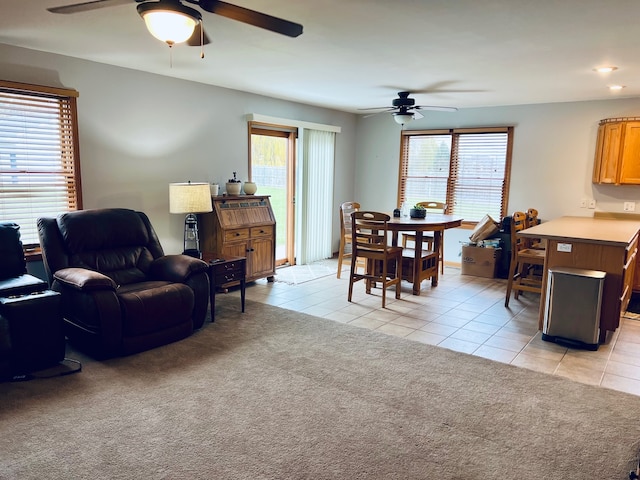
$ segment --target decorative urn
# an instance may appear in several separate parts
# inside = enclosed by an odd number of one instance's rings
[[[237,175],[236,172],[233,172],[233,178],[229,179],[226,183],[226,191],[227,195],[239,195],[242,187],[242,185],[241,181],[237,179]]]
[[[255,194],[257,190],[257,186],[255,182],[251,182],[247,181],[248,182],[245,182],[243,187],[244,191],[245,194],[249,195],[253,195]]]

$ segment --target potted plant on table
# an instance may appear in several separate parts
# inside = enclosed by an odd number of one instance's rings
[[[233,174],[233,178],[229,179],[226,184],[226,193],[229,195],[239,195],[241,190],[241,181],[237,179],[237,174],[234,170]]]
[[[413,218],[425,218],[426,216],[426,210],[424,206],[417,204],[412,208],[410,210],[410,217]]]

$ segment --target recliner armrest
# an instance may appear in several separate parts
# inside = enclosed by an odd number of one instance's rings
[[[117,286],[113,280],[107,276],[96,271],[80,268],[65,268],[54,272],[54,279],[64,285],[80,291],[107,290],[116,290]]]
[[[208,264],[199,259],[185,255],[165,255],[154,260],[151,264],[149,269],[149,273],[152,278],[174,282],[185,283],[192,275],[208,271]]]

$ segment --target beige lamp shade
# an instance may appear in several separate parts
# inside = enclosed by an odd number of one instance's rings
[[[212,211],[212,205],[210,187],[208,183],[170,183],[169,189],[170,213],[204,213]]]

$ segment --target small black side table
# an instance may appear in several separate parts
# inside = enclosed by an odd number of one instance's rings
[[[9,337],[11,348],[9,359],[9,372],[0,372],[3,374],[8,373],[12,375],[28,373],[53,366],[64,359],[66,344],[63,328],[63,319],[61,309],[61,293],[49,290],[44,291],[8,297],[0,297],[0,322],[8,324]]]
[[[218,256],[206,253],[203,254],[203,260],[209,264],[210,295],[211,317],[211,321],[214,322],[215,310],[215,294],[217,287],[226,288],[233,285],[240,284],[241,290],[241,306],[243,314],[245,310],[245,287],[246,265],[246,257],[222,256]]]

